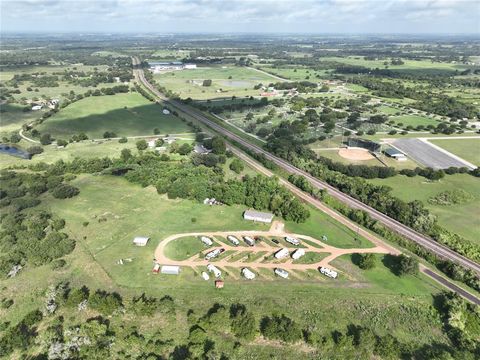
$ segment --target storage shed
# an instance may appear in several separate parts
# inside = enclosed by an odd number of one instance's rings
[[[220,289],[224,287],[224,281],[222,280],[215,280],[215,287],[218,289]]]
[[[256,211],[254,210],[246,210],[244,213],[244,219],[253,221],[257,221],[267,223],[271,223],[273,219],[274,215],[270,213]]]
[[[133,243],[138,246],[146,246],[149,240],[149,238],[147,237],[143,237],[139,236],[134,238]]]
[[[180,268],[179,266],[169,265],[164,265],[163,267],[162,265],[160,272],[162,273],[160,274],[174,275],[178,275],[180,272]]]

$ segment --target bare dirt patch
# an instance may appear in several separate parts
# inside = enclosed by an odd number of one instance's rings
[[[367,149],[355,148],[343,148],[338,151],[339,155],[344,158],[350,160],[360,161],[371,160],[375,158]]]

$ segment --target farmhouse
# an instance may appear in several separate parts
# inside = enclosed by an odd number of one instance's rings
[[[150,64],[149,62],[150,68],[150,70],[154,72],[154,73],[158,73],[162,71],[177,70],[192,69],[196,69],[196,64],[184,64],[181,62],[151,62]]]
[[[273,219],[274,215],[270,213],[261,212],[253,210],[246,210],[244,213],[244,218],[245,220],[249,220],[267,223],[271,223]]]
[[[133,243],[138,246],[146,246],[149,240],[149,238],[147,237],[141,237],[139,236],[134,238]]]
[[[392,148],[389,148],[384,151],[387,156],[395,159],[398,161],[406,161],[407,159],[406,155],[400,151],[396,149]]]
[[[210,153],[212,151],[206,148],[202,145],[200,144],[196,144],[194,148],[194,152],[201,155]]]

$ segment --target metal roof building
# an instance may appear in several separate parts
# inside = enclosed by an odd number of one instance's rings
[[[270,213],[256,211],[254,210],[246,210],[244,213],[244,219],[249,220],[262,222],[267,223],[271,223],[273,219],[274,215]]]
[[[138,246],[146,246],[149,240],[149,238],[147,237],[143,237],[139,236],[134,238],[133,243]]]

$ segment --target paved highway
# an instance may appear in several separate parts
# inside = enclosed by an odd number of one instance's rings
[[[438,243],[434,240],[406,226],[358,200],[347,195],[330,185],[317,179],[306,172],[293,166],[287,161],[273,155],[262,148],[245,140],[241,137],[219,125],[198,111],[178,101],[167,98],[146,80],[142,69],[134,69],[135,78],[162,100],[167,103],[208,126],[217,132],[251,150],[264,155],[268,159],[283,169],[290,173],[305,176],[317,189],[324,189],[332,196],[350,207],[362,210],[368,213],[371,217],[410,240],[415,242],[442,258],[453,261],[480,274],[480,265],[473,261]],[[139,64],[139,60],[133,57],[133,65]]]

